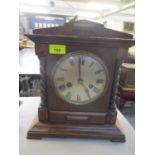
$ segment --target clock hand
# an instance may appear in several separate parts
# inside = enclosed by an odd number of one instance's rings
[[[78,81],[82,86],[84,89],[84,90],[86,93],[88,97],[89,98],[90,98],[89,89],[85,87],[85,86],[81,77],[81,58],[79,57],[78,61],[78,65],[79,77]]]
[[[81,76],[81,60],[79,56],[78,63],[78,72],[79,78],[78,76],[78,81],[82,81]]]
[[[89,99],[90,98],[91,98],[89,93],[89,89],[87,88],[84,89]]]
[[[84,83],[82,82],[84,81],[79,81],[79,82],[82,86],[84,88],[86,95],[87,93],[88,98],[92,98],[90,96],[89,89],[85,87]]]

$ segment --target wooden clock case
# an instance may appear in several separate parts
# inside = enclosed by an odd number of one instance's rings
[[[125,136],[116,125],[116,121],[117,115],[116,107],[117,91],[120,75],[120,67],[128,52],[128,48],[134,44],[133,35],[105,28],[102,24],[100,24],[84,20],[80,20],[67,23],[63,26],[56,27],[52,28],[46,28],[33,30],[33,34],[25,35],[30,39],[35,42],[35,51],[39,59],[40,63],[41,89],[41,103],[38,109],[38,122],[34,124],[28,132],[27,137],[30,138],[39,138],[49,136],[78,137],[83,137],[102,138],[109,139],[113,141],[125,141]],[[54,65],[63,55],[55,55],[49,54],[49,44],[55,44],[66,45],[66,54],[73,52],[80,51],[86,51],[92,53],[101,58],[104,62],[108,70],[109,78],[109,82],[108,87],[104,95],[92,103],[86,105],[80,106],[69,104],[59,98],[51,86],[50,76],[49,75]]]

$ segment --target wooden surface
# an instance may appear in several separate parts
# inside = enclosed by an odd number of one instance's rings
[[[29,129],[37,113],[39,104],[40,102],[40,98],[38,97],[24,97],[19,99],[22,101],[22,105],[19,108],[19,113],[20,117],[19,122],[20,123],[19,128],[20,139],[19,140],[20,147],[19,154],[22,155],[52,155],[50,154],[59,155],[68,155],[72,154],[77,155],[88,155],[86,154],[93,155],[134,155],[135,149],[135,142],[134,140],[135,136],[133,127],[132,127],[122,114],[118,111],[118,115],[116,123],[125,134],[126,136],[126,142],[124,143],[113,143],[109,141],[105,140],[87,139],[88,138],[83,139],[71,138],[44,138],[40,140],[31,140],[26,138],[28,129]]]

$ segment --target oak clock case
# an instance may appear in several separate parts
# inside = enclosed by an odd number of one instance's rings
[[[35,52],[39,59],[40,63],[41,89],[41,101],[40,106],[38,109],[38,121],[34,122],[27,135],[27,138],[34,138],[51,137],[55,136],[60,137],[67,137],[96,138],[109,139],[113,141],[125,142],[125,136],[116,124],[117,115],[116,106],[117,92],[120,74],[120,67],[127,54],[128,50],[134,43],[133,35],[108,29],[101,24],[96,23],[84,20],[67,23],[63,26],[52,28],[37,29],[33,31],[33,34],[26,36],[35,42]],[[58,54],[51,54],[49,51],[49,46],[53,44],[56,45],[63,45],[67,47],[64,55]]]

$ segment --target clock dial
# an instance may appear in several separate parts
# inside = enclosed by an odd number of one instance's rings
[[[69,103],[77,105],[82,105],[90,103],[94,101],[100,97],[102,94],[103,96],[108,83],[108,73],[105,65],[101,59],[94,55],[86,52],[77,52],[75,53],[69,54],[63,57],[57,62],[52,71],[50,75],[51,77],[51,81],[54,87],[56,92],[60,98]]]

